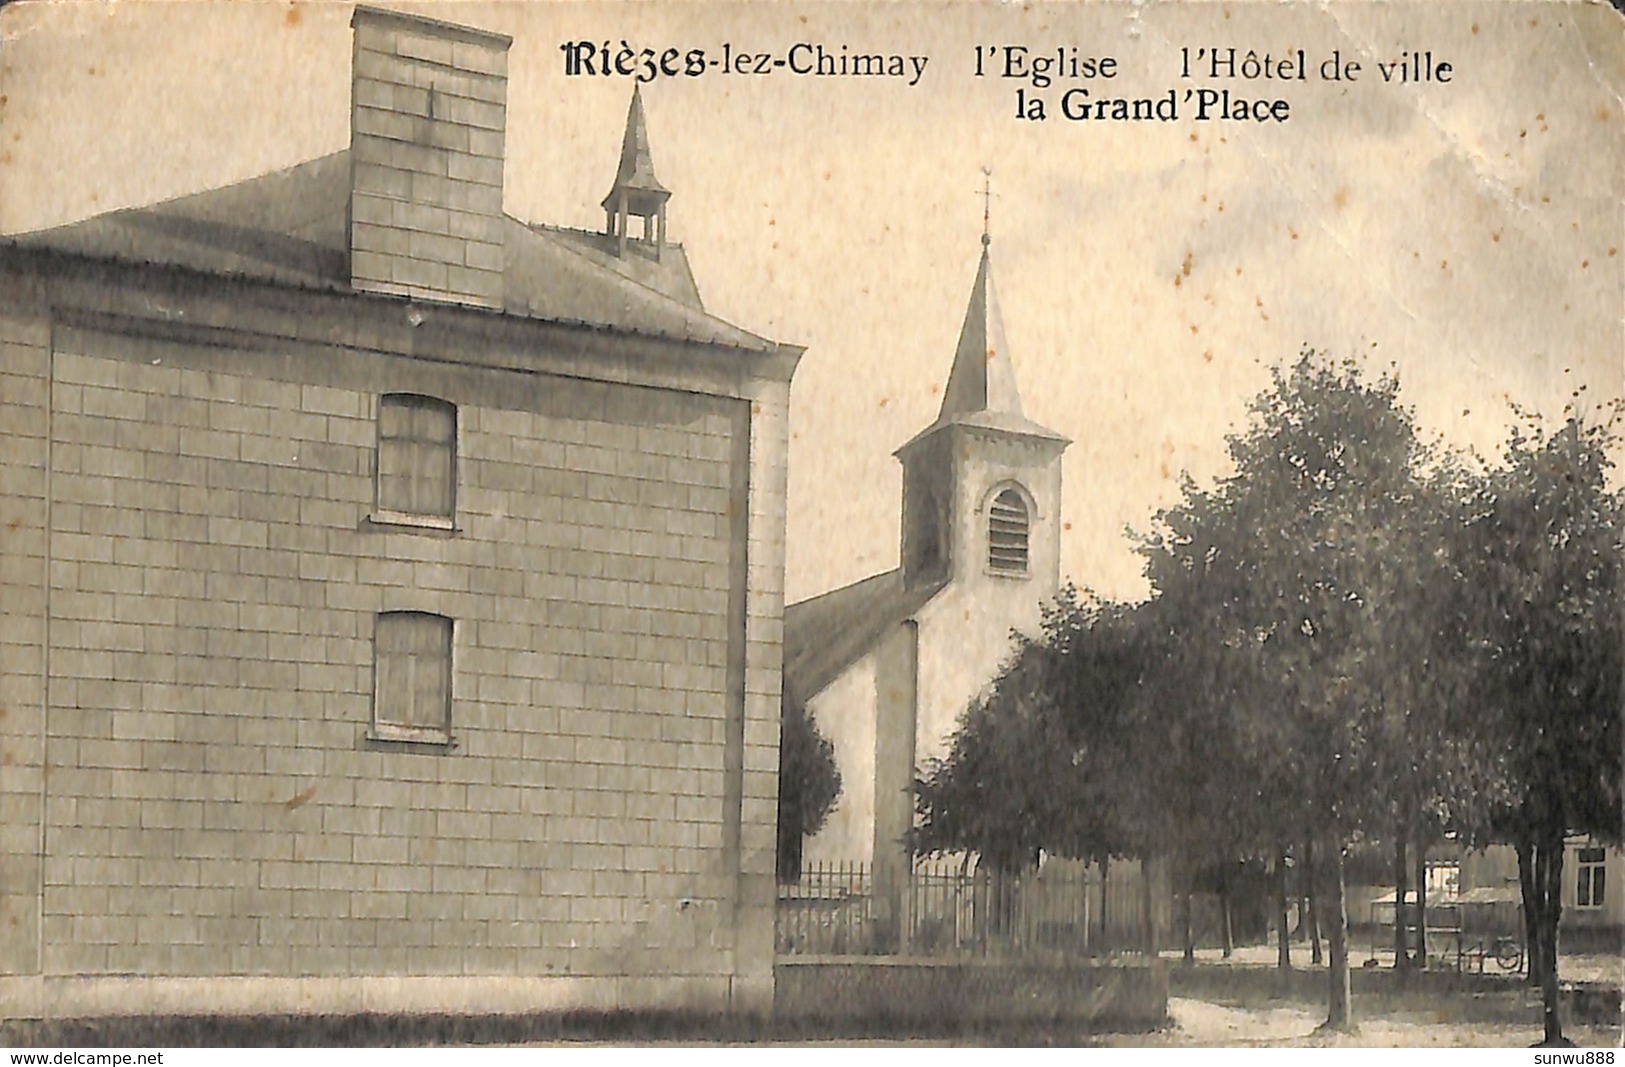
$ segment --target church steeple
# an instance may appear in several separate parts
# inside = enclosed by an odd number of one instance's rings
[[[625,256],[628,243],[629,218],[635,214],[643,219],[643,243],[652,243],[656,260],[666,241],[666,203],[671,194],[656,178],[649,144],[646,119],[639,88],[635,85],[629,108],[617,173],[611,190],[601,203],[606,213],[605,234],[617,238],[617,255]],[[655,220],[655,232],[651,235],[651,219]]]
[[[978,586],[1008,587],[1011,579],[1037,582],[1021,596],[1048,596],[1058,580],[1059,540],[1060,460],[1068,439],[1024,417],[1009,347],[991,276],[991,242],[984,215],[981,256],[937,419],[895,453],[905,468],[901,555],[905,586],[918,587],[949,581]]]
[[[939,423],[954,421],[955,417],[984,412],[1021,416],[1022,409],[1014,371],[991,276],[989,235],[983,232],[983,249],[938,418]]]

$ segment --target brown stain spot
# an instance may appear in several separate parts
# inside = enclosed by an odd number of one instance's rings
[[[1617,248],[1610,247],[1608,251],[1607,255],[1611,258],[1616,257],[1618,252]]]
[[[1333,196],[1333,203],[1336,208],[1341,209],[1346,207],[1349,202],[1349,192],[1347,187],[1340,187]]]
[[[1194,143],[1198,140],[1198,136],[1195,132],[1189,133],[1189,140]]]
[[[1176,275],[1173,280],[1173,284],[1175,288],[1180,288],[1182,283],[1182,279],[1180,276]]]
[[[1193,262],[1193,255],[1188,249],[1184,257],[1181,267],[1181,275],[1187,278],[1191,274]]]
[[[15,517],[7,523],[7,529],[13,531],[18,530],[21,526],[23,521],[21,517]]]
[[[1209,363],[1213,362],[1214,356],[1213,351],[1210,349],[1204,351],[1202,357],[1205,362]]]
[[[1166,461],[1159,462],[1159,470],[1161,477],[1165,480],[1171,479],[1171,473]]]
[[[1289,226],[1288,230],[1291,240],[1297,241],[1300,235],[1296,229]]]
[[[1242,267],[1238,266],[1235,269],[1235,275],[1238,277],[1242,275],[1243,271]]]
[[[313,784],[283,803],[283,807],[290,812],[298,809],[310,801],[316,794],[318,786]]]
[[[831,172],[826,170],[823,175],[823,180],[827,181],[831,180]]]
[[[1072,524],[1069,522],[1063,522],[1063,531],[1070,531],[1072,528]]]
[[[770,217],[767,224],[770,226],[776,226],[776,217]]]
[[[297,8],[291,6],[285,15],[285,25],[290,28],[298,25],[301,19],[301,14]]]
[[[1448,259],[1441,259],[1440,265],[1440,269],[1444,270],[1448,269]]]
[[[13,755],[10,751],[0,752],[0,766],[8,766],[13,765],[15,761]]]
[[[1492,242],[1497,243],[1501,240],[1501,231],[1492,231],[1491,238],[1492,236]]]
[[[1220,201],[1216,209],[1218,213],[1223,213],[1225,209],[1223,201]]]
[[[751,408],[751,413],[758,416],[761,412],[760,402],[756,401],[752,401]]]
[[[1541,198],[1541,202],[1544,204],[1550,204],[1551,201],[1549,195],[1543,195]]]
[[[1581,261],[1581,269],[1588,269],[1589,265],[1589,258]]]
[[[9,165],[12,161],[12,157],[11,152],[7,151],[0,154],[0,165]]]
[[[1612,113],[1608,107],[1605,105],[1598,108],[1598,119],[1602,122],[1608,122],[1612,117]]]
[[[1194,335],[1198,334],[1199,330],[1199,326],[1196,324],[1190,324],[1189,328],[1191,333]]]
[[[1539,23],[1539,18],[1531,18],[1528,24],[1530,28],[1534,28],[1538,27]]]
[[[940,386],[935,383],[931,385],[929,390],[932,395],[938,394],[940,390]]]
[[[889,398],[884,397],[879,400],[878,406],[882,408],[886,407],[889,403]]]
[[[1527,137],[1527,129],[1522,129],[1519,133],[1520,140]]]
[[[1480,27],[1476,22],[1471,25],[1470,30],[1471,34],[1476,35],[1480,32]]]
[[[0,109],[6,106],[8,102],[8,96],[4,94],[0,94]]]

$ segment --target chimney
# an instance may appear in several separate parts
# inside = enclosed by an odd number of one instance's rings
[[[503,304],[503,179],[508,37],[425,18],[358,6],[352,20],[354,39],[351,134],[350,279],[353,290],[495,308]]]

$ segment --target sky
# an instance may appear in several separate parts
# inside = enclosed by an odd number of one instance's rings
[[[379,3],[511,35],[505,210],[525,220],[596,228],[616,163],[631,79],[565,75],[561,42],[592,38],[642,47],[786,53],[796,43],[928,59],[921,79],[724,75],[662,77],[642,87],[657,175],[670,190],[670,236],[684,243],[708,310],[760,334],[808,348],[793,382],[786,587],[793,602],[897,565],[901,485],[894,450],[935,418],[981,248],[984,168],[990,170],[993,272],[1027,415],[1073,440],[1066,456],[1062,576],[1113,597],[1145,594],[1128,529],[1147,530],[1156,511],[1177,501],[1182,473],[1205,483],[1226,473],[1225,435],[1240,429],[1270,370],[1307,347],[1396,372],[1426,434],[1494,455],[1513,420],[1509,400],[1558,419],[1577,390],[1593,408],[1625,391],[1625,26],[1607,5],[1543,3],[904,3],[572,3]],[[349,4],[197,0],[13,4],[0,10],[0,233],[22,232],[219,186],[347,147]],[[1059,109],[1068,88],[1135,99],[1206,88],[1288,103],[1287,122],[1197,121],[1188,102],[1174,122],[1068,121]],[[1050,84],[974,74],[977,45],[1115,58],[1117,77]],[[1181,77],[1181,48],[1307,57],[1306,80]],[[1412,51],[1451,65],[1450,82],[1385,83],[1377,66]],[[1321,81],[1318,67],[1334,54],[1363,66],[1357,81]],[[1016,90],[1046,100],[1047,121],[1017,119]]]

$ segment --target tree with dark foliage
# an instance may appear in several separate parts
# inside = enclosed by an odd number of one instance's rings
[[[1625,590],[1622,586],[1621,498],[1608,488],[1609,449],[1615,442],[1608,428],[1571,416],[1559,430],[1546,434],[1536,424],[1517,429],[1508,444],[1504,465],[1484,476],[1466,541],[1479,565],[1466,585],[1476,598],[1477,687],[1484,735],[1509,773],[1510,800],[1496,812],[1499,834],[1518,854],[1531,978],[1542,990],[1545,1044],[1564,1044],[1558,1003],[1557,954],[1565,837],[1582,833],[1617,845],[1621,837],[1621,676]]]
[[[832,744],[818,729],[817,725],[801,703],[786,699],[782,703],[781,723],[776,873],[780,884],[793,884],[799,881],[802,863],[802,851],[805,838],[819,832],[839,797],[842,783]]]

